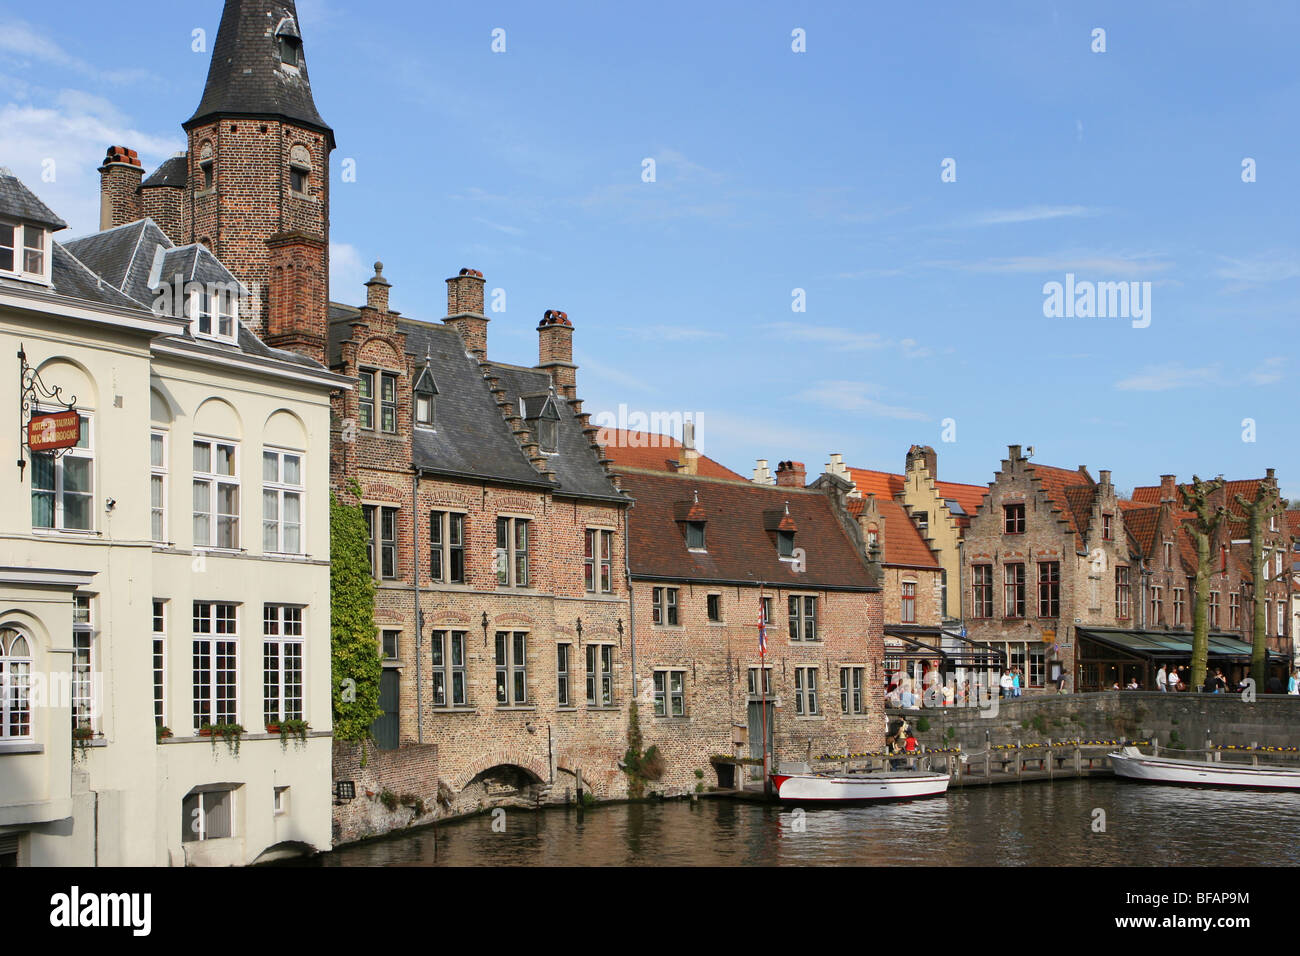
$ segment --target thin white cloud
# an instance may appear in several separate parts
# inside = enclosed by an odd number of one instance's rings
[[[925,264],[938,268],[985,274],[1057,273],[1073,272],[1102,277],[1147,275],[1171,268],[1171,263],[1149,255],[1062,254],[1051,256],[1026,256],[972,260],[936,260]]]
[[[918,410],[892,404],[879,400],[883,390],[882,386],[861,382],[842,380],[832,380],[803,391],[797,397],[802,400],[840,411],[845,411],[877,418],[924,421],[929,420],[930,416]]]
[[[1036,205],[1014,209],[994,210],[959,221],[960,225],[979,226],[1028,223],[1065,218],[1078,218],[1098,215],[1097,210],[1081,205]]]
[[[786,339],[810,342],[834,348],[839,351],[869,351],[898,348],[906,358],[913,359],[930,357],[934,351],[911,338],[895,340],[873,331],[862,331],[840,327],[812,325],[789,322],[765,324],[762,328]]]
[[[55,42],[22,20],[0,20],[0,60],[22,67],[31,65],[33,61],[76,73],[101,83],[116,85],[153,81],[159,79],[152,72],[139,68],[104,70],[85,60],[70,54]]]
[[[1284,378],[1284,368],[1287,361],[1281,357],[1272,357],[1265,360],[1261,367],[1251,370],[1248,374],[1248,380],[1254,385],[1270,385],[1280,383]]]
[[[330,263],[330,296],[333,301],[348,303],[361,301],[364,290],[364,283],[372,276],[358,249],[349,243],[331,242],[329,247]]]
[[[661,341],[670,342],[722,338],[723,332],[686,326],[656,325],[646,325],[638,327],[625,327],[621,330],[626,334],[645,341]]]
[[[1238,259],[1220,257],[1225,264],[1213,272],[1215,276],[1237,283],[1239,287],[1289,280],[1300,276],[1300,256],[1272,256],[1249,259]]]
[[[1222,377],[1220,366],[1216,364],[1202,367],[1189,367],[1177,362],[1154,365],[1147,365],[1137,373],[1116,383],[1115,388],[1122,391],[1135,391],[1158,392],[1220,383]]]

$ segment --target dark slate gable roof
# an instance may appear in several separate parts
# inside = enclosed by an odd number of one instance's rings
[[[412,455],[415,466],[437,473],[479,477],[540,487],[552,487],[549,482],[532,467],[520,448],[495,402],[476,361],[467,356],[460,335],[452,328],[437,324],[403,320],[400,327],[407,337],[407,352],[422,361],[426,354],[431,355],[431,366],[440,388],[434,429],[416,428],[413,434]]]
[[[138,308],[139,304],[104,281],[59,243],[53,243],[52,277],[54,289],[58,294],[121,308]]]
[[[559,416],[557,453],[547,456],[548,464],[557,479],[556,492],[586,497],[621,498],[601,464],[572,407],[565,401],[556,400],[549,404]],[[548,372],[491,362],[492,374],[498,378],[507,398],[516,409],[522,409],[521,399],[528,395],[533,407],[529,410],[538,412],[549,399],[550,377]]]
[[[67,228],[67,224],[51,210],[17,178],[6,169],[0,168],[0,216],[10,219],[34,223],[45,226],[57,231]]]
[[[631,569],[634,576],[684,581],[765,583],[786,588],[826,588],[879,589],[859,552],[836,517],[831,499],[820,491],[754,484],[750,482],[627,469],[622,472],[626,490],[636,502],[629,515]],[[786,503],[796,527],[795,544],[806,552],[806,571],[796,573],[791,562],[781,560],[772,534],[765,527],[765,513],[778,512],[783,519]],[[706,552],[688,551],[679,520],[680,505],[693,506],[696,494],[704,516]]]
[[[165,186],[182,188],[186,186],[188,181],[188,156],[183,154],[168,159],[152,174],[142,182],[142,188]]]
[[[294,0],[226,0],[203,96],[196,113],[183,125],[187,130],[200,122],[219,116],[258,116],[281,117],[325,132],[331,150],[335,145],[333,132],[319,114],[315,105],[305,62],[301,50],[297,71],[281,67],[276,30],[286,18],[299,22]]]

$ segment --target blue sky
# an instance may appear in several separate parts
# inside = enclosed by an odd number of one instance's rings
[[[1294,56],[1300,9],[1285,3],[1003,3],[998,5],[757,2],[386,4],[299,0],[306,55],[319,109],[337,132],[332,193],[334,295],[360,302],[373,260],[384,260],[395,307],[416,318],[445,314],[444,278],[469,265],[507,296],[488,333],[492,358],[524,364],[536,362],[536,322],[548,307],[569,312],[585,409],[698,413],[701,450],[748,475],[756,457],[805,460],[814,475],[833,451],[855,466],[901,470],[910,443],[935,444],[942,479],[986,483],[1011,443],[1035,446],[1040,462],[1113,470],[1120,489],[1157,482],[1160,472],[1247,477],[1276,466],[1285,492],[1300,499],[1300,457],[1290,392],[1300,301],[1300,76]],[[190,50],[194,28],[215,39],[220,0],[139,0],[129,7],[85,2],[0,7],[0,164],[11,166],[83,235],[97,227],[98,164],[110,143],[138,148],[150,169],[185,144],[180,127],[199,101],[209,57]],[[1151,282],[1149,328],[1122,318],[1045,318],[1043,284],[1070,274],[1091,282]],[[340,182],[342,160],[356,160],[357,182]],[[505,29],[506,52],[491,52],[493,29]],[[940,181],[944,159],[956,160],[956,182]],[[792,52],[792,30],[806,31],[806,53]],[[1257,181],[1241,181],[1245,157],[1256,160]],[[656,160],[656,182],[642,182],[643,159]],[[1105,29],[1106,52],[1092,53],[1094,28]],[[806,311],[792,312],[793,289],[805,289]],[[41,181],[46,159],[56,159],[56,181]],[[1243,419],[1255,421],[1256,442],[1243,442]],[[954,419],[956,441],[944,442],[943,420]]]

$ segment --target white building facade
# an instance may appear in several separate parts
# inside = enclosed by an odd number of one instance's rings
[[[329,602],[329,395],[349,382],[308,360],[268,348],[238,324],[239,286],[203,246],[175,248],[148,219],[60,246],[52,237],[64,224],[14,178],[0,170],[0,362],[10,363],[9,424],[0,430],[8,492],[0,496],[0,865],[240,865],[287,854],[328,849],[331,842],[331,674]],[[26,427],[31,416],[76,409],[81,435],[75,447],[33,452]],[[174,310],[152,308],[163,286],[187,290]]]

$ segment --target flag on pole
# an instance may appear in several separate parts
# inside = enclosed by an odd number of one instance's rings
[[[766,639],[766,624],[762,601],[760,598],[760,610],[758,630],[759,642],[759,649],[760,657],[765,656],[767,644]]]

